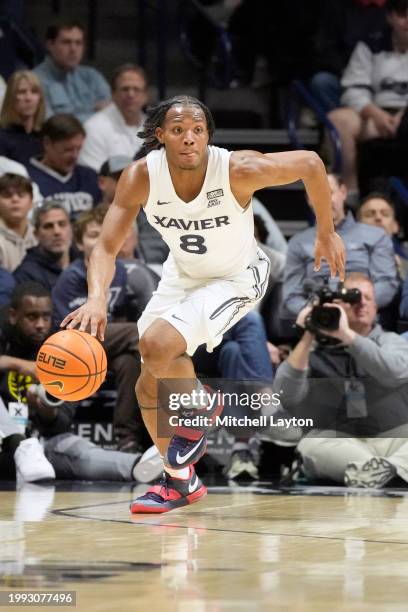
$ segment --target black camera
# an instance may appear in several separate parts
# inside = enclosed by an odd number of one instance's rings
[[[334,331],[338,330],[341,313],[338,308],[331,308],[323,305],[326,303],[331,303],[337,300],[351,304],[358,304],[361,300],[361,293],[359,289],[355,288],[348,289],[343,287],[341,282],[335,290],[331,289],[326,281],[324,285],[314,290],[314,298],[317,298],[318,302],[312,309],[310,314],[305,321],[305,326],[307,330],[315,334],[318,341],[327,343],[327,336],[324,336],[324,331]],[[329,338],[335,343],[339,341]]]

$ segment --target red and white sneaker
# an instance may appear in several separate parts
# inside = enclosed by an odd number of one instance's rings
[[[130,505],[130,511],[135,514],[158,513],[162,513],[194,503],[206,496],[207,490],[195,472],[194,468],[190,465],[190,473],[188,479],[182,479],[171,476],[165,472],[161,481],[157,484],[153,486],[142,496],[134,500]]]

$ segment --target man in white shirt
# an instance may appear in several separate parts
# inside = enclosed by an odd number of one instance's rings
[[[129,157],[133,159],[136,153],[141,147],[142,141],[137,135],[143,124],[144,120],[143,108],[147,101],[147,85],[144,70],[137,65],[128,63],[118,67],[113,74],[112,83],[112,103],[105,108],[88,119],[84,125],[87,135],[80,157],[80,163],[89,166],[97,171],[108,158],[119,155]]]

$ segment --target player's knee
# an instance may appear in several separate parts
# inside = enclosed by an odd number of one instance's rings
[[[154,375],[156,373],[160,374],[168,365],[170,360],[170,347],[167,347],[165,341],[155,333],[146,332],[139,341],[139,351],[140,353],[146,368]]]

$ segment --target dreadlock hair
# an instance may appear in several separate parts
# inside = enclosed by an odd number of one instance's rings
[[[155,106],[149,107],[146,111],[146,117],[143,128],[137,135],[144,139],[143,148],[145,155],[153,150],[161,148],[163,146],[156,137],[156,129],[163,126],[165,117],[169,109],[176,105],[192,107],[191,106],[200,108],[205,115],[210,141],[215,130],[215,124],[211,112],[206,105],[194,97],[185,95],[181,95],[170,98],[161,102]]]

